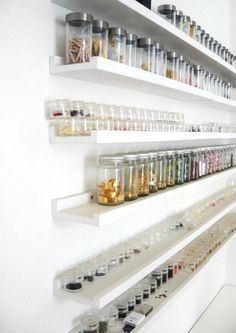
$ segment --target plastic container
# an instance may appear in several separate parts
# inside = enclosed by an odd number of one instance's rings
[[[94,19],[93,24],[92,49],[92,56],[99,56],[105,58],[109,57],[108,56],[108,33],[109,23],[105,21],[101,20],[95,20]]]
[[[150,72],[155,72],[155,65],[156,67],[155,60],[155,41],[150,38],[139,38],[137,41],[137,48],[138,46],[137,53],[138,51],[137,60],[137,67]]]
[[[124,196],[126,201],[129,201],[137,199],[138,195],[138,170],[137,155],[131,154],[129,154],[124,156],[124,167],[125,177],[124,192]]]
[[[136,66],[137,41],[137,36],[131,33],[126,33],[126,39],[125,56],[125,64],[129,65],[130,66]]]
[[[113,28],[109,28],[109,41],[108,54],[108,58],[114,61],[120,62],[121,63],[125,63],[125,57],[126,37],[126,30],[122,28],[118,27],[111,27]]]

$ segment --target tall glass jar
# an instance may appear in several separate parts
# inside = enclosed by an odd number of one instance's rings
[[[190,37],[193,37],[191,38],[196,39],[196,27],[197,29],[196,21],[191,20],[190,23]]]
[[[201,32],[201,44],[205,46],[205,43],[206,33],[204,29],[202,29]]]
[[[126,36],[126,30],[122,28],[118,27],[111,27],[113,28],[109,28],[109,38],[108,57],[109,59],[122,63],[126,62],[125,61],[125,56]]]
[[[179,10],[177,10],[175,14],[176,16],[176,27],[180,29],[181,30],[183,30],[183,12]]]
[[[168,51],[167,54],[167,64],[166,77],[170,78],[171,79],[178,80],[179,74],[179,59],[176,52]]]
[[[189,182],[191,179],[191,151],[189,150],[185,150],[184,153],[184,182]]]
[[[184,183],[184,151],[182,150],[178,151],[176,151],[175,160],[176,167],[175,180],[175,184],[179,185]]]
[[[149,195],[149,155],[144,153],[138,155],[138,196],[140,197]]]
[[[199,177],[199,156],[198,151],[199,150],[195,149],[191,151],[191,180],[197,180]]]
[[[170,187],[175,185],[175,174],[176,170],[175,155],[175,151],[167,151],[166,154],[166,163],[167,181],[167,186]]]
[[[180,55],[179,58],[179,81],[183,83],[187,82],[186,81],[186,61],[184,56],[182,55]]]
[[[159,44],[161,43],[157,43],[155,44],[156,48],[156,55],[155,59],[156,61],[156,65],[155,70],[156,74],[163,75],[165,75],[165,70],[166,66],[165,61],[165,54],[164,45]]]
[[[194,65],[194,86],[197,88],[202,89],[203,87],[202,80],[203,82],[202,77],[202,69],[200,65]]]
[[[184,32],[188,35],[190,36],[190,17],[186,15],[184,15],[183,18],[183,32]]]
[[[149,153],[149,193],[153,193],[157,192],[158,188],[158,171],[157,166],[158,168],[157,159],[157,153],[153,152]]]
[[[137,40],[137,36],[131,33],[126,33],[126,40],[125,57],[125,63],[130,66],[136,66],[136,56]]]
[[[157,165],[158,175],[158,189],[165,189],[167,187],[166,172],[166,153],[164,152],[158,152],[157,155],[157,161],[158,167]]]
[[[201,32],[202,30],[200,25],[197,25],[196,30],[196,34],[195,38],[200,44],[201,40]]]
[[[105,58],[109,57],[108,56],[108,30],[109,26],[108,22],[101,20],[94,20],[93,23],[93,28],[92,47],[92,56],[99,56]]]
[[[98,166],[98,174],[97,197],[97,202],[102,205],[118,205],[124,203],[124,179],[123,156],[107,156],[103,155],[99,157]]]
[[[210,38],[211,38],[209,34],[207,33],[206,32],[205,39],[205,47],[209,49],[210,43]]]
[[[137,48],[138,56],[138,60],[137,67],[150,72],[155,72],[155,41],[150,38],[139,38],[137,44],[138,50]]]
[[[133,154],[128,154],[124,156],[124,162],[125,178],[124,191],[125,201],[129,201],[137,199],[138,195],[138,170],[137,155]]]
[[[201,161],[202,159],[201,168],[201,174],[202,176],[206,176],[207,174],[207,155],[206,148],[202,148],[201,151],[202,158]]]
[[[213,37],[211,37],[209,41],[209,47],[210,51],[214,52],[214,45],[215,41]]]
[[[87,13],[79,12],[75,12],[66,15],[66,63],[70,64],[75,63],[84,63],[90,61],[92,45],[92,28],[93,16]]]
[[[159,14],[164,18],[170,22],[171,24],[175,25],[176,23],[176,14],[175,16],[176,10],[176,6],[169,4],[165,4],[163,5],[159,5],[157,9]]]

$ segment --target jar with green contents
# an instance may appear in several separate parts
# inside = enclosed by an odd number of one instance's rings
[[[166,176],[166,153],[164,152],[158,152],[157,155],[157,166],[158,174],[157,179],[158,185],[158,189],[164,189],[167,187]]]
[[[125,176],[124,193],[125,201],[129,201],[137,199],[138,195],[138,170],[137,155],[133,154],[128,154],[124,156],[124,170]]]
[[[176,169],[175,162],[175,151],[167,151],[166,156],[166,163],[167,181],[167,186],[170,187],[175,185],[175,173]]]
[[[189,182],[191,179],[191,155],[190,157],[191,151],[189,150],[185,150],[184,153],[184,182]]]
[[[178,186],[179,185],[184,183],[184,151],[182,150],[178,150],[180,151],[176,151],[175,159],[176,169],[175,182]]]
[[[153,152],[150,152],[149,155],[149,193],[153,193],[157,192],[158,188],[158,184],[157,177],[158,173],[157,166],[157,153]]]
[[[149,195],[149,154],[141,153],[143,154],[138,154],[138,196],[140,197]]]

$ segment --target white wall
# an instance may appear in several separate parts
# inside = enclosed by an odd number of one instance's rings
[[[94,186],[96,154],[101,152],[124,151],[143,148],[150,149],[153,145],[107,147],[102,145],[97,151],[95,146],[65,145],[50,146],[48,142],[48,124],[44,117],[44,101],[49,98],[64,97],[118,104],[123,104],[184,112],[188,121],[225,121],[230,118],[230,114],[185,103],[180,103],[155,96],[69,79],[50,76],[48,66],[49,55],[62,53],[62,48],[59,34],[60,19],[67,12],[45,0],[18,0],[6,1],[0,0],[1,41],[1,94],[0,103],[1,109],[0,118],[2,126],[0,131],[1,145],[0,200],[1,204],[0,217],[0,233],[1,237],[0,248],[0,332],[5,333],[21,332],[28,333],[64,333],[71,329],[74,319],[87,308],[68,300],[55,298],[52,294],[52,280],[57,271],[70,264],[97,252],[101,249],[133,234],[152,223],[146,219],[132,219],[132,223],[124,221],[100,230],[68,221],[60,222],[51,220],[51,202],[53,198],[83,191]],[[226,27],[228,20],[228,15],[222,15],[221,8],[226,2],[217,0],[220,7],[214,6],[214,15],[207,16],[209,1],[192,2],[192,8],[186,0],[182,1],[190,15],[196,8],[196,19],[209,26],[209,31],[219,31],[214,22],[223,21]],[[164,210],[157,213],[156,222],[162,216],[180,208],[180,201],[167,203]],[[201,194],[196,193],[190,198],[185,198],[184,205],[191,204],[191,201],[199,199]],[[213,184],[212,188],[204,189],[205,196],[220,184]],[[228,39],[227,28],[222,38]],[[202,3],[202,9],[197,8]]]

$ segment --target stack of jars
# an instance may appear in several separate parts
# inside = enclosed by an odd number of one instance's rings
[[[224,46],[212,37],[199,25],[193,20],[191,20],[190,16],[184,14],[181,10],[177,10],[176,6],[169,4],[159,5],[158,9],[158,14],[159,14],[171,23],[188,35],[216,54],[224,60],[235,67],[236,67],[236,56],[233,54]]]
[[[227,169],[236,165],[236,145],[227,145],[225,146],[198,148],[183,150],[179,150],[132,154],[105,156],[99,156],[98,169],[97,198],[97,202],[102,205],[118,205],[128,201],[135,200],[139,197],[144,197],[163,189],[195,180],[208,175]]]

